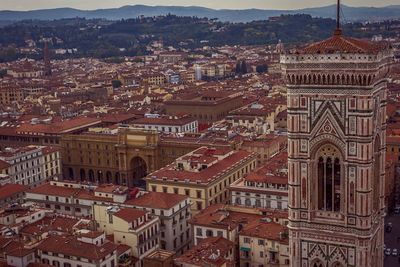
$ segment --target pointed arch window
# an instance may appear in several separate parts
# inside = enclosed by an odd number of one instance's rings
[[[312,265],[312,267],[323,267],[323,263],[319,260],[315,261]]]
[[[341,162],[339,154],[336,148],[329,146],[324,146],[317,154],[318,158],[317,165],[317,208],[320,210],[335,212],[339,212],[341,209],[341,183],[342,171]]]

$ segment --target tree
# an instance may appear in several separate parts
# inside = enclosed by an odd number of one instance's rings
[[[241,64],[239,60],[236,64],[236,69],[235,70],[236,74],[240,74],[241,72]]]
[[[244,74],[246,74],[248,72],[247,69],[247,65],[245,61],[243,60],[241,63],[241,67],[240,70],[241,68],[241,73]]]
[[[257,73],[264,73],[268,71],[268,67],[267,64],[260,64],[262,65],[257,65],[256,68]]]
[[[113,80],[112,83],[113,88],[117,88],[121,87],[122,83],[120,80]]]
[[[5,69],[0,69],[0,78],[2,78],[7,74],[7,70]]]

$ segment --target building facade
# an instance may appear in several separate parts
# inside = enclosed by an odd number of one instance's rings
[[[144,267],[144,258],[148,255],[156,250],[159,246],[159,229],[160,229],[158,217],[154,216],[149,212],[132,208],[121,208],[114,206],[110,206],[94,205],[95,217],[99,229],[109,235],[113,235],[115,244],[122,244],[130,246],[134,257],[138,258],[139,260],[135,267]]]
[[[191,216],[191,204],[188,196],[176,194],[157,192],[140,192],[135,198],[127,200],[124,204],[126,206],[149,211],[153,215],[158,217],[160,221],[160,249],[170,251],[177,255],[181,254],[188,249],[191,242],[191,234],[189,224],[187,223]]]
[[[237,151],[229,149],[221,149],[209,147],[201,147],[179,158],[174,162],[150,174],[146,179],[147,191],[170,193],[189,196],[192,203],[191,209],[194,214],[202,210],[207,206],[218,203],[226,203],[229,201],[228,188],[230,184],[246,175],[256,167],[256,154],[241,150]]]
[[[232,183],[229,188],[231,201],[232,204],[249,207],[253,207],[271,209],[286,210],[288,207],[288,198],[287,155],[286,150],[276,155],[261,167],[251,172],[246,176]]]
[[[58,148],[43,146],[34,146],[33,145],[15,149],[11,148],[7,148],[0,152],[0,160],[8,164],[6,173],[9,177],[9,182],[34,187],[39,185],[47,181],[58,179],[61,174],[61,167],[60,152]]]
[[[47,239],[43,240],[41,244],[37,247],[38,255],[41,263],[53,266],[85,266],[89,267],[102,266],[112,267],[117,265],[117,245],[109,241],[107,241],[104,234],[102,235],[88,238],[82,237],[49,235]]]
[[[242,93],[211,92],[207,92],[203,93],[199,93],[197,96],[188,98],[180,99],[172,99],[164,102],[167,115],[174,115],[187,114],[196,119],[201,123],[205,123],[207,124],[223,119],[231,111],[242,106],[243,104],[243,97]]]
[[[264,218],[263,220],[257,221],[245,226],[239,235],[240,259],[240,267],[261,266],[276,266],[285,267],[289,266],[290,259],[289,258],[289,247],[288,230],[286,226],[280,224]]]
[[[22,89],[16,85],[13,86],[9,85],[7,86],[0,86],[0,104],[3,105],[10,105],[16,102],[21,102],[24,100],[23,93]]]
[[[194,132],[192,133],[198,132],[198,123],[195,119],[185,116],[186,117],[168,116],[163,117],[153,117],[155,118],[147,117],[138,119],[133,122],[134,127],[143,128],[149,130],[154,130],[158,132],[167,133],[176,133],[174,134],[189,132]]]
[[[310,266],[314,267],[325,266],[383,266],[383,218],[385,214],[384,199],[385,160],[386,100],[386,78],[393,56],[387,44],[376,43],[345,37],[339,28],[331,38],[308,46],[293,53],[288,53],[281,56],[284,77],[288,88],[288,154],[289,204],[290,266]]]

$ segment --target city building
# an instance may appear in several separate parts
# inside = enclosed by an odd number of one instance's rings
[[[146,176],[148,172],[154,171],[159,167],[158,154],[159,135],[156,131],[128,128],[120,128],[113,131],[93,132],[86,132],[82,134],[63,135],[61,142],[63,161],[63,171],[65,180],[73,180],[83,182],[100,183],[112,183],[132,187],[140,184],[140,179]]]
[[[0,104],[6,106],[11,105],[14,103],[19,103],[23,101],[24,100],[23,93],[22,89],[17,85],[13,84],[14,85],[7,85],[9,84],[3,85],[4,84],[0,85]]]
[[[287,136],[282,136],[270,134],[256,140],[244,140],[240,145],[240,149],[247,150],[245,151],[253,152],[258,154],[258,159],[257,161],[258,165],[265,164],[269,159],[269,158],[278,153],[282,150],[287,147]]]
[[[202,267],[206,266],[221,267],[231,267],[235,266],[235,243],[223,237],[210,237],[203,240],[197,245],[192,248],[184,254],[174,259],[175,266],[184,267]]]
[[[378,267],[383,266],[384,218],[385,214],[384,195],[386,135],[386,120],[387,82],[386,78],[393,56],[387,43],[373,43],[344,36],[340,28],[339,19],[336,31],[332,37],[280,56],[288,93],[288,154],[289,206],[290,266],[336,266],[355,266]]]
[[[243,102],[242,93],[218,92],[200,92],[195,95],[190,95],[168,100],[164,102],[166,113],[168,115],[176,115],[187,114],[196,119],[201,123],[208,124],[223,119],[231,111],[242,106]]]
[[[153,130],[164,133],[177,133],[194,132],[192,133],[198,132],[198,123],[196,119],[191,118],[187,116],[180,117],[174,116],[166,116],[164,117],[147,117],[135,120],[132,124],[135,127],[143,128],[149,130]]]
[[[137,267],[144,267],[144,258],[156,250],[159,246],[160,226],[158,217],[154,216],[150,212],[133,208],[120,208],[116,206],[94,205],[94,214],[98,229],[105,232],[108,235],[113,235],[114,241],[117,244],[122,244],[130,246],[132,251],[132,255],[138,259]]]
[[[110,205],[116,203],[121,203],[125,202],[128,196],[128,191],[127,187],[115,185],[100,185],[94,186],[90,184],[78,183],[63,181],[53,181],[39,186],[26,191],[26,201],[32,202],[36,203],[44,208],[50,209],[57,213],[74,216],[88,217],[92,217],[93,213],[93,206],[96,204]]]
[[[38,256],[41,262],[41,263],[59,267],[64,266],[85,266],[90,267],[103,266],[112,267],[118,265],[117,250],[117,245],[107,240],[103,232],[102,234],[96,235],[90,234],[78,236],[52,235],[42,241],[37,247]]]
[[[231,203],[237,205],[242,205],[248,207],[252,207],[283,210],[288,209],[288,181],[287,156],[287,152],[283,151],[269,159],[263,166],[258,168],[251,172],[246,176],[232,183],[229,188],[231,200]]]
[[[60,144],[62,148],[62,155],[63,177],[66,180],[85,181],[93,183],[110,183],[126,185],[130,187],[137,185],[143,185],[140,180],[148,174],[169,164],[177,158],[205,145],[209,145],[219,148],[228,148],[234,146],[229,143],[215,138],[208,138],[198,133],[189,133],[182,136],[181,135],[167,134],[163,135],[153,130],[149,130],[134,128],[120,127],[118,128],[105,128],[102,130],[92,128],[91,130],[80,134],[71,134],[63,135]]]
[[[6,168],[5,174],[9,176],[9,181],[12,183],[24,185],[31,187],[35,187],[50,180],[56,180],[60,178],[61,174],[61,167],[60,152],[58,148],[43,146],[38,146],[30,145],[30,146],[15,148],[7,148],[0,152],[0,160],[8,165]]]
[[[2,148],[18,146],[16,147],[32,145],[54,146],[58,146],[62,135],[66,134],[81,133],[92,127],[100,125],[102,121],[96,118],[79,117],[65,120],[51,118],[47,118],[43,120],[37,118],[33,118],[29,121],[13,121],[0,124],[0,147]]]
[[[245,226],[243,228],[239,235],[240,259],[240,267],[259,266],[289,266],[290,259],[289,256],[289,241],[288,228],[280,224],[264,218],[260,220],[252,222]]]
[[[44,179],[47,181],[54,180],[58,180],[60,179],[62,175],[61,156],[61,150],[59,147],[55,147],[45,146],[46,147],[42,147],[42,152],[44,160]]]
[[[8,163],[2,160],[0,160],[0,185],[4,185],[11,182],[10,177],[8,174],[9,168],[11,165]]]
[[[268,98],[269,102],[265,103],[262,102],[258,103],[253,103],[249,105],[239,108],[230,112],[226,119],[231,122],[233,126],[245,127],[253,132],[258,134],[262,134],[269,133],[275,131],[275,122],[277,115],[281,112],[286,109],[286,103],[282,103],[285,98],[279,98],[276,100],[272,98]]]
[[[25,196],[25,192],[27,189],[27,187],[23,185],[17,184],[3,184],[5,185],[0,185],[0,208],[4,208],[4,207],[13,205],[17,204],[21,204],[24,202]]]
[[[172,267],[173,265],[173,260],[174,254],[173,252],[159,249],[158,249],[147,255],[144,259],[144,266],[161,267]]]
[[[152,215],[157,216],[160,221],[160,249],[171,251],[178,255],[181,254],[188,249],[192,239],[191,230],[188,221],[191,217],[191,204],[188,196],[183,195],[159,192],[139,192],[135,198],[131,198],[124,203],[124,206],[133,207],[139,209],[144,209],[152,213]]]
[[[256,154],[243,151],[236,151],[229,149],[202,147],[178,158],[172,163],[150,174],[146,178],[147,191],[179,194],[189,196],[192,203],[192,213],[196,213],[202,210],[207,206],[218,203],[225,203],[229,201],[228,188],[230,184],[252,171],[256,166]]]
[[[140,191],[136,188],[129,192],[127,187],[109,184],[98,185],[94,185],[64,181],[54,181],[50,183],[42,185],[30,190],[26,190],[26,201],[30,203],[35,203],[43,208],[54,210],[55,213],[70,216],[77,216],[96,219],[100,225],[103,218],[101,216],[108,207],[121,208],[134,208],[151,213],[152,217],[159,218],[160,223],[159,230],[159,247],[164,250],[168,250],[177,254],[181,254],[188,249],[191,242],[191,230],[187,221],[191,218],[191,204],[188,196],[168,193]]]
[[[253,221],[259,220],[263,218],[263,214],[261,210],[242,207],[236,207],[231,205],[215,204],[204,209],[194,216],[189,222],[191,224],[193,231],[193,244],[197,245],[204,239],[210,237],[223,237],[237,244],[239,239],[239,234],[243,226]]]

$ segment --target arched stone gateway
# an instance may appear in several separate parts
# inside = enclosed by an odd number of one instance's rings
[[[130,164],[130,172],[129,170],[127,185],[130,186],[136,186],[143,187],[145,186],[145,182],[143,178],[147,176],[148,170],[147,164],[145,160],[141,157],[140,156],[136,156],[131,159]]]

